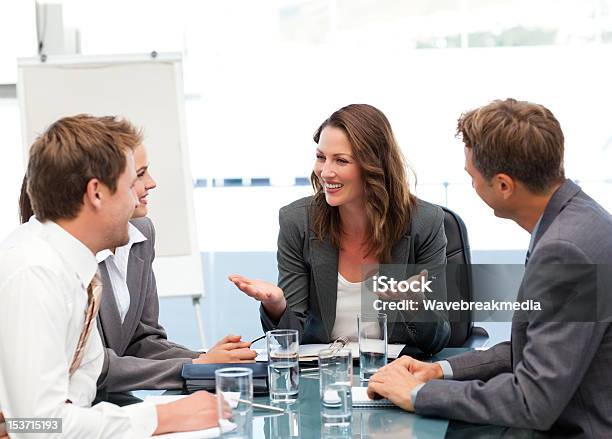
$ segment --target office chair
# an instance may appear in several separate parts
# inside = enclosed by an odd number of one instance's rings
[[[447,301],[472,301],[473,282],[471,270],[471,258],[466,226],[462,220],[456,213],[445,207],[441,207],[445,213],[444,224],[445,232],[447,239],[447,268],[446,273]],[[488,337],[487,331],[483,328],[473,326],[471,310],[456,311],[450,310],[449,315],[451,326],[451,336],[448,347],[474,346],[485,341]]]

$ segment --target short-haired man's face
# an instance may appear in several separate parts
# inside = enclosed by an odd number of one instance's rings
[[[470,148],[464,147],[465,159],[465,170],[471,178],[473,187],[478,195],[487,205],[493,209],[495,215],[499,217],[505,217],[499,213],[499,200],[493,185],[474,167],[472,160],[472,149]]]
[[[139,203],[135,188],[137,177],[133,154],[131,151],[126,154],[126,168],[117,181],[117,189],[114,194],[108,195],[103,206],[106,225],[105,241],[109,244],[105,248],[115,248],[127,244],[129,240],[128,229],[128,222]]]

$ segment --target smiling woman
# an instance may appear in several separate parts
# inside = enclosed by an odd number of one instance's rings
[[[362,196],[361,173],[355,159],[352,154],[352,147],[343,131],[337,128],[329,127],[323,131],[317,150],[314,174],[316,178],[316,184],[322,186],[327,203],[332,206],[339,206],[356,200],[360,200]]]
[[[136,167],[137,179],[135,186],[135,190],[138,197],[139,204],[135,209],[133,216],[134,218],[138,218],[146,216],[148,212],[148,199],[147,199],[149,191],[156,188],[157,184],[149,172],[149,163],[146,149],[142,143],[134,149],[134,159]]]
[[[318,128],[313,139],[318,144],[316,161],[311,177],[311,182],[315,190],[313,228],[319,240],[329,236],[333,245],[341,249],[342,234],[360,234],[367,254],[373,262],[390,263],[392,247],[404,233],[416,201],[409,191],[405,162],[386,116],[372,105],[348,105],[337,111]]]
[[[279,277],[278,286],[265,281],[253,280],[237,275],[229,277],[239,289],[262,303],[261,316],[263,329],[284,328],[299,329],[304,343],[327,343],[339,337],[357,340],[356,316],[361,310],[365,292],[365,281],[375,273],[388,274],[398,279],[406,279],[412,275],[412,265],[442,266],[446,261],[446,239],[443,227],[443,213],[440,208],[416,198],[410,193],[405,162],[387,119],[381,111],[370,105],[357,104],[347,106],[333,113],[315,132],[316,158],[311,178],[315,194],[296,201],[282,208],[279,215],[278,262]],[[412,320],[389,319],[389,342],[408,344],[429,353],[440,351],[450,339],[450,326],[445,315],[433,314]]]

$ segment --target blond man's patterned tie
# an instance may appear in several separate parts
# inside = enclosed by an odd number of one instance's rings
[[[102,290],[102,285],[98,271],[95,275],[87,289],[88,299],[85,317],[84,326],[78,341],[69,370],[70,377],[77,370],[81,362],[84,353],[84,349],[90,333],[93,327],[95,318],[98,312],[100,306]],[[0,439],[8,439],[5,427],[5,420],[2,411],[0,411]],[[65,402],[69,403],[72,402],[68,400]]]
[[[70,366],[69,371],[70,377],[77,370],[81,363],[88,338],[94,325],[94,320],[97,315],[100,306],[102,290],[102,285],[99,272],[97,272],[88,287],[87,292],[88,297],[87,308],[85,316],[84,326],[80,336]]]

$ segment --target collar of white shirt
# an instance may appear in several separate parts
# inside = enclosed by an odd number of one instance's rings
[[[97,264],[94,256],[90,249],[86,247],[83,243],[53,221],[47,221],[41,224],[42,232],[46,237],[47,241],[61,254],[66,264],[76,273],[84,288],[88,286],[97,271]]]
[[[128,251],[132,246],[133,244],[143,242],[147,240],[147,239],[133,224],[129,223],[128,230],[129,240],[127,244],[122,247],[128,247]],[[109,257],[113,255],[110,249],[106,249],[101,251],[96,254],[96,258],[98,263],[105,261]]]

